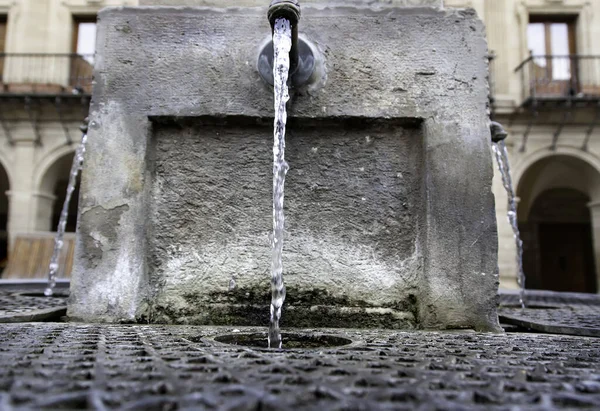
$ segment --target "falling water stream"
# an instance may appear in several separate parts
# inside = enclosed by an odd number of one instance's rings
[[[76,150],[70,172],[69,180],[65,198],[62,209],[55,239],[54,248],[49,267],[47,289],[43,292],[47,296],[52,296],[56,283],[56,275],[59,268],[59,261],[60,253],[64,243],[64,237],[68,215],[70,201],[74,191],[78,174],[82,167],[86,148],[87,134],[84,133],[80,144]]]
[[[287,84],[290,66],[290,52],[292,44],[292,35],[290,22],[286,19],[278,18],[274,26],[273,40],[274,50],[274,60],[273,65],[275,110],[273,155],[274,159],[273,170],[273,226],[271,287],[272,295],[270,308],[269,347],[276,348],[281,348],[282,342],[279,326],[279,322],[283,303],[285,299],[285,286],[283,280],[283,270],[282,257],[284,234],[284,191],[285,177],[289,167],[285,160],[285,132],[287,119],[286,104],[289,99],[289,93]]]
[[[503,140],[493,144],[493,149],[498,165],[502,177],[502,181],[508,197],[508,219],[512,228],[516,244],[516,258],[518,274],[517,272],[517,278],[520,289],[519,301],[522,308],[526,307],[525,296],[525,275],[523,269],[523,243],[521,239],[518,226],[516,197],[510,174],[510,167],[506,145]]]

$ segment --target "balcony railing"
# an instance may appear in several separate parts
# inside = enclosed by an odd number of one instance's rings
[[[0,94],[90,94],[92,86],[93,66],[93,55],[67,54],[18,53],[0,53]]]
[[[571,55],[565,56],[548,55],[544,56],[531,56],[519,65],[514,71],[520,75],[523,86],[523,96],[525,102],[530,99],[545,98],[551,99],[576,98],[584,99],[600,97],[600,56],[589,56]]]

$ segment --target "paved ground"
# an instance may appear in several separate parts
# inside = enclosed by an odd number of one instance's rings
[[[600,327],[600,296],[530,292],[530,309],[520,310],[516,295],[502,295],[500,312],[503,322],[514,320],[505,334],[482,334],[470,332],[399,332],[387,330],[285,330],[284,346],[291,347],[293,333],[311,336],[312,349],[289,348],[282,351],[225,344],[216,340],[215,336],[260,333],[259,341],[266,341],[265,329],[176,326],[74,324],[43,322],[23,322],[34,313],[49,312],[58,320],[64,313],[65,296],[51,299],[13,290],[0,292],[0,321],[12,318],[21,322],[0,324],[0,410],[75,409],[112,410],[293,410],[511,410],[524,409],[543,410],[585,408],[600,409],[600,338],[532,333],[527,330],[545,324],[567,332],[592,332]],[[323,335],[333,335],[346,346],[322,347],[327,341]]]
[[[118,326],[47,323],[0,324],[0,410],[58,409],[188,410],[197,409],[250,410],[314,409],[329,410],[387,410],[482,409],[486,410],[600,408],[600,339],[593,338],[515,333],[501,335],[468,333],[406,332],[350,330],[311,330],[309,334],[321,333],[338,335],[354,342],[347,347],[278,351],[221,344],[212,339],[215,335],[233,333],[233,328],[169,326]],[[265,331],[261,329],[241,329],[241,333]]]
[[[528,307],[524,311],[519,305],[518,295],[514,293],[501,293],[499,315],[504,325],[539,332],[573,335],[600,337],[600,295],[590,294],[560,293],[544,291],[528,291],[527,296]],[[12,289],[2,288],[0,283],[0,323],[52,320],[58,321],[66,313],[66,298],[68,294],[68,289],[57,289],[54,298],[47,298],[42,295],[43,288],[37,289],[17,289],[14,284]]]

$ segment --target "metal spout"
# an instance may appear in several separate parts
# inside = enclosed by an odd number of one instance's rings
[[[79,127],[79,128],[82,133],[83,134],[87,134],[89,125],[89,117],[86,117],[83,122]]]
[[[300,5],[298,0],[272,0],[268,10],[268,18],[273,34],[276,22],[280,18],[287,19],[290,23],[292,34],[292,44],[290,52],[290,67],[288,81],[288,86],[296,88],[323,86],[325,74],[323,63],[323,56],[318,52],[318,48],[311,43],[305,36],[299,36]],[[259,53],[257,69],[261,77],[270,85],[274,85],[273,71],[274,47],[272,37],[264,43]]]
[[[268,17],[272,30],[274,30],[275,23],[278,18],[286,18],[290,23],[292,31],[292,46],[290,52],[290,76],[296,72],[298,68],[299,57],[298,38],[298,27],[301,14],[300,5],[297,0],[273,0],[270,5],[268,11]]]
[[[492,142],[497,143],[507,138],[508,134],[500,123],[493,121],[492,121],[490,125],[490,127]]]

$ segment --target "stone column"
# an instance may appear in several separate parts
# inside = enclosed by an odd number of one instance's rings
[[[499,110],[506,109],[512,109],[516,99],[521,99],[521,81],[515,81],[514,70],[523,59],[521,53],[521,36],[524,32],[522,26],[528,22],[520,22],[517,17],[515,0],[504,0],[502,1],[487,1],[485,8],[486,33],[488,40],[489,48],[496,56],[492,64],[494,89],[496,106]],[[521,35],[509,35],[517,32]]]
[[[22,0],[18,2],[18,6],[12,9],[9,18],[10,21],[18,21],[18,24],[8,24],[9,32],[8,41],[6,45],[7,52],[46,52],[46,45],[52,37],[49,32],[47,22],[53,18],[49,13],[51,8],[51,2],[47,0],[42,1],[38,0]]]
[[[32,198],[32,206],[33,210],[37,210],[33,226],[33,231],[55,231],[57,227],[52,227],[52,212],[57,198],[54,194],[46,192],[34,192]]]
[[[7,56],[3,62],[4,68],[3,79],[4,83],[30,83],[67,85],[71,59],[67,56],[57,56],[56,54],[71,53],[72,20],[69,11],[60,0],[20,0],[17,6],[12,8],[9,17],[6,53],[49,53],[42,57],[38,58],[38,64],[33,66],[31,57],[25,56]]]
[[[508,78],[504,73],[513,73],[508,65],[509,61],[505,52],[505,45],[506,41],[505,34],[505,24],[504,20],[507,12],[507,1],[494,1],[487,2],[484,16],[486,24],[486,33],[490,51],[494,52],[496,56],[495,60],[493,61],[494,75],[493,81],[495,86],[495,92],[497,96],[507,94],[508,90]]]
[[[15,142],[14,150],[15,162],[21,166],[15,168],[13,178],[13,185],[7,194],[9,202],[9,219],[8,223],[9,243],[12,244],[16,234],[33,231],[33,224],[35,216],[35,204],[33,188],[33,169],[32,165],[35,164],[35,153],[36,149],[33,135],[19,133],[18,136],[22,138]]]
[[[595,259],[595,263],[597,282],[597,292],[600,293],[600,200],[594,200],[588,204],[590,212],[592,229],[593,237],[593,246]]]

